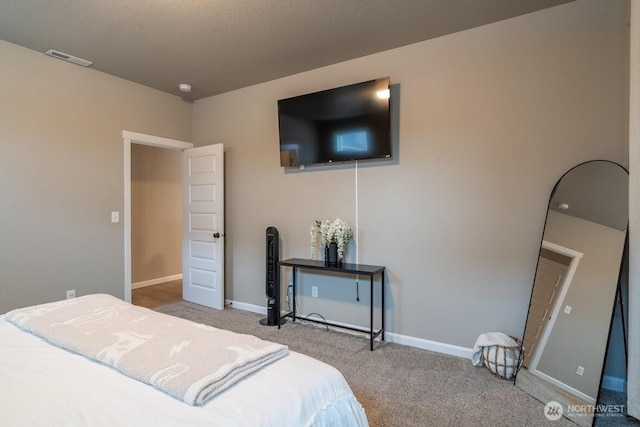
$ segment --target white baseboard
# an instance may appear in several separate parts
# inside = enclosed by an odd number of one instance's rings
[[[472,348],[468,348],[429,340],[393,333],[385,332],[385,341],[391,342],[445,354],[470,359],[473,352]],[[260,306],[229,300],[225,300],[225,305],[229,305],[234,308],[265,315],[267,314],[267,310],[266,306]],[[337,324],[349,327],[354,327],[354,325],[338,322],[332,322]],[[346,330],[346,332],[352,333],[353,331]]]
[[[558,380],[540,371],[536,370],[529,369],[529,373],[533,374],[535,376],[544,380],[553,385],[585,402],[590,405],[596,405],[596,398],[590,396],[585,393]]]
[[[430,340],[393,333],[385,332],[385,340],[391,342],[427,350],[454,356],[470,359],[473,353],[473,349],[465,347],[448,344]]]
[[[144,287],[151,286],[172,281],[182,279],[184,275],[180,274],[169,276],[138,282],[131,284],[131,289],[136,289]]]
[[[259,306],[240,302],[231,300],[225,300],[225,306],[230,306],[233,308],[265,315],[267,314],[267,306]]]
[[[623,392],[626,388],[626,379],[622,378],[610,376],[605,375],[603,378],[602,387],[609,390],[619,392]]]

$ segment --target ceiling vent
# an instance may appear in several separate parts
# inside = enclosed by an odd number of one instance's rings
[[[56,50],[51,49],[47,51],[46,50],[45,54],[50,55],[49,56],[79,65],[86,67],[92,65],[92,62],[84,59],[67,54]]]

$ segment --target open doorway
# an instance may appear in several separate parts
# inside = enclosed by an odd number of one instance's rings
[[[123,159],[124,181],[124,256],[124,295],[126,301],[132,302],[132,241],[133,237],[132,228],[132,152],[135,146],[140,145],[162,149],[175,151],[178,155],[183,150],[193,148],[192,143],[149,135],[127,131],[123,131],[122,135],[124,143],[124,155]],[[178,206],[182,206],[181,202]]]
[[[556,274],[551,276],[551,282],[555,282],[547,293],[541,299],[548,298],[547,304],[544,311],[543,317],[545,318],[537,335],[539,335],[534,341],[534,347],[529,349],[529,356],[525,358],[529,372],[539,375],[543,375],[537,371],[538,363],[543,353],[549,337],[563,306],[564,301],[580,261],[583,256],[581,252],[544,240],[542,244],[540,256],[539,265],[541,260],[559,265],[560,270],[555,272]],[[538,276],[534,284],[534,296],[537,291]],[[541,279],[545,274],[537,274]],[[530,310],[530,317],[535,314]]]
[[[132,274],[132,215],[131,182],[132,145],[138,144],[149,146],[182,151],[182,220],[182,291],[184,300],[220,310],[224,308],[224,144],[207,145],[195,148],[192,143],[127,131],[123,131],[124,149],[123,165],[124,175],[124,293],[126,301],[131,302]]]
[[[182,300],[182,157],[180,151],[140,144],[132,144],[131,149],[131,247],[132,303],[150,308]]]
[[[571,259],[571,258],[560,253],[542,247],[540,252],[527,321],[527,329],[523,340],[525,349],[524,356],[523,367],[530,368],[530,363],[538,348],[538,344],[541,338],[547,322],[551,320],[551,314],[561,290]]]

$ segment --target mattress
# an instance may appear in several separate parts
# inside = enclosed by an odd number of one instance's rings
[[[190,406],[148,385],[125,376],[106,366],[54,346],[31,334],[20,330],[0,315],[0,385],[2,389],[0,401],[0,417],[3,425],[20,426],[132,426],[136,425],[245,427],[250,426],[294,427],[311,426],[368,426],[364,412],[341,373],[329,365],[304,355],[290,351],[288,356],[269,365],[241,381],[202,406]]]

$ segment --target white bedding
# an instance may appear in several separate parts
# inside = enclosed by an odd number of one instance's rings
[[[20,329],[31,333],[56,346],[109,366],[123,374],[150,385],[191,405],[201,405],[252,373],[288,355],[288,346],[263,340],[251,335],[239,334],[168,315],[130,304],[108,294],[92,294],[86,296],[13,310],[5,315],[5,319]]]
[[[190,406],[147,385],[127,377],[105,366],[53,346],[30,334],[20,330],[0,316],[0,418],[2,425],[19,426],[208,426],[232,427],[263,426],[277,427],[330,426],[368,426],[366,415],[340,372],[327,364],[295,352],[243,380],[201,407]]]

